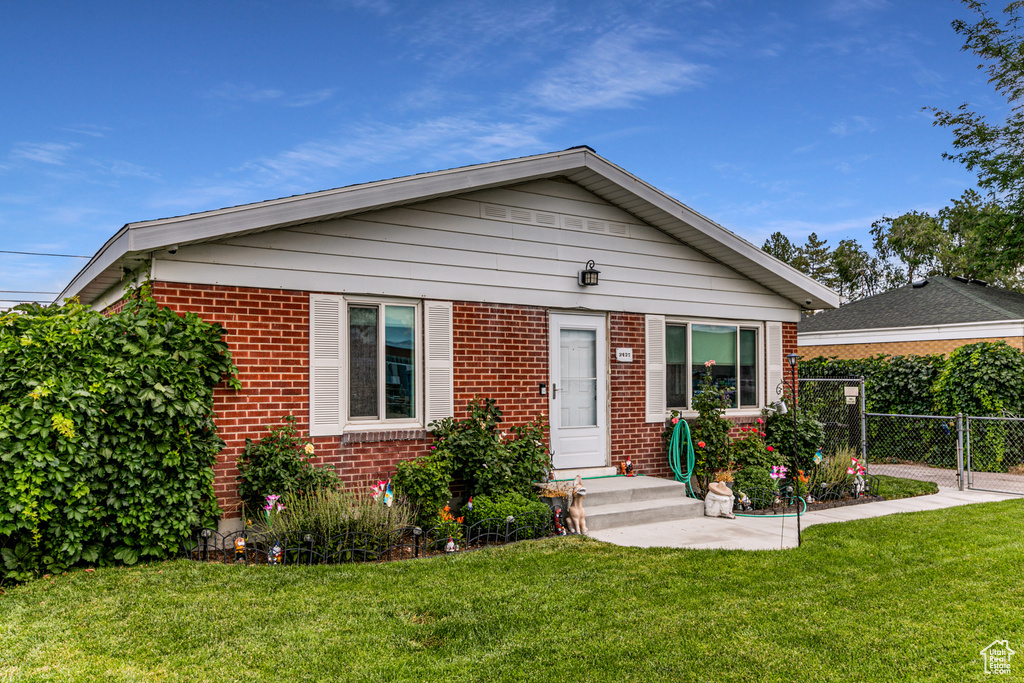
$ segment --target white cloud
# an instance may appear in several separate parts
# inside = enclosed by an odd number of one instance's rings
[[[9,157],[14,160],[23,160],[52,165],[64,165],[67,154],[79,146],[75,143],[16,143]]]
[[[660,31],[643,26],[606,33],[586,48],[574,54],[567,62],[548,71],[530,90],[541,106],[560,111],[629,107],[645,97],[668,94],[681,89],[700,85],[707,67],[684,61],[671,54],[647,49],[646,45],[665,35]]]
[[[291,94],[279,88],[262,88],[247,84],[233,84],[227,83],[207,93],[208,97],[221,100],[259,104],[260,103],[272,103],[290,107],[303,107],[318,104],[331,98],[336,90],[332,88],[326,88],[305,93]]]
[[[832,0],[824,5],[825,14],[831,19],[841,21],[858,20],[869,14],[890,6],[888,0]]]
[[[834,134],[843,137],[860,133],[870,133],[876,130],[875,126],[868,118],[858,115],[837,121],[830,126],[829,131]]]
[[[352,128],[336,139],[306,142],[274,157],[255,160],[245,165],[242,169],[259,172],[260,182],[274,183],[319,174],[326,170],[354,168],[411,157],[419,164],[429,164],[432,170],[439,165],[488,161],[544,147],[540,135],[554,126],[554,120],[543,117],[531,117],[518,121],[498,121],[469,116],[446,116],[407,125],[370,124]]]

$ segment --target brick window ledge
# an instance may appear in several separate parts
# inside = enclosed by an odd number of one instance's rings
[[[369,443],[391,441],[403,441],[424,440],[428,438],[429,432],[424,429],[404,429],[400,430],[396,430],[348,432],[341,435],[340,440],[341,444],[352,443]]]

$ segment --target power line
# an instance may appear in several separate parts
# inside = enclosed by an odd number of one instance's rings
[[[5,294],[9,293],[18,294],[33,294],[56,295],[60,292],[52,292],[32,290],[0,290],[0,294]]]
[[[16,251],[0,250],[0,253],[7,254],[40,256],[70,258],[75,258],[86,259],[90,258],[89,256],[45,253]]]

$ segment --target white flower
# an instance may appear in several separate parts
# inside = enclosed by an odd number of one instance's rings
[[[315,450],[313,444],[311,443],[307,443],[304,448],[305,453],[308,455],[313,455]]]

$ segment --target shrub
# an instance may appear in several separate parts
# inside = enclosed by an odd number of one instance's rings
[[[694,393],[694,407],[698,412],[696,424],[691,434],[695,457],[694,474],[701,489],[705,492],[715,472],[730,468],[730,441],[729,432],[733,424],[722,416],[728,404],[727,390],[714,383],[709,366],[715,361],[708,361],[698,389]]]
[[[453,467],[453,475],[464,482],[469,495],[493,494],[511,491],[527,494],[531,491],[533,482],[545,478],[549,470],[550,456],[543,442],[545,423],[537,421],[511,428],[507,436],[501,429],[502,412],[494,399],[477,397],[468,403],[469,416],[462,420],[447,418],[431,423],[440,457],[449,459]]]
[[[785,460],[784,453],[765,442],[764,432],[760,432],[759,428],[763,421],[760,417],[758,426],[750,427],[741,427],[741,437],[732,439],[730,460],[740,469],[745,467],[767,469],[774,465],[784,464]]]
[[[219,325],[207,323],[191,312],[180,315],[153,302],[143,287],[121,312],[107,316],[71,301],[60,306],[20,305],[0,318],[0,492],[5,502],[0,508],[0,579],[26,580],[35,574],[58,572],[78,563],[103,565],[169,557],[194,526],[213,523],[220,514],[213,488],[215,455],[224,447],[213,422],[213,389],[226,375],[230,386],[237,388],[236,371]]]
[[[409,499],[416,512],[417,523],[423,527],[432,526],[437,517],[438,512],[448,503],[451,496],[452,464],[444,451],[435,450],[428,455],[399,463],[393,483],[396,490]]]
[[[296,418],[290,415],[284,418],[284,425],[270,429],[270,434],[257,442],[247,438],[244,452],[238,457],[238,490],[244,506],[250,511],[261,509],[267,495],[276,494],[294,499],[296,496],[338,486],[337,471],[332,465],[316,467],[309,460],[314,451],[313,445],[299,436],[295,426]]]
[[[466,514],[466,523],[473,524],[486,519],[494,518],[503,521],[510,516],[517,518],[534,515],[539,519],[552,514],[550,506],[534,498],[529,498],[517,492],[510,492],[494,496],[482,495],[473,497],[473,509]]]
[[[810,467],[814,455],[824,442],[824,426],[805,411],[796,410],[796,438],[797,468],[806,470]],[[769,412],[765,420],[765,431],[769,442],[773,444],[784,464],[791,468],[794,451],[794,420],[793,411],[784,415],[777,412]]]
[[[734,475],[733,492],[744,492],[753,497],[753,489],[773,489],[775,486],[775,482],[770,476],[769,469],[761,466],[747,466],[737,471]]]

